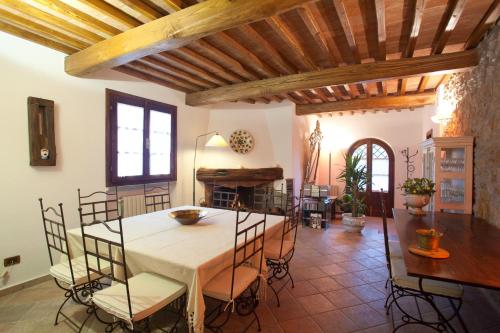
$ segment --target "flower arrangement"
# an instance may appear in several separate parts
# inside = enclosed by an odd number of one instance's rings
[[[434,188],[435,184],[431,179],[425,178],[409,178],[398,188],[404,190],[405,194],[427,195],[431,196],[435,192]]]

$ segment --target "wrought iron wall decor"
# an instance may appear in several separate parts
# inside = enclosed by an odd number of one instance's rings
[[[410,149],[411,148],[407,147],[400,152],[403,156],[405,159],[404,161],[406,165],[406,178],[408,179],[412,177],[413,175],[414,170],[415,172],[414,160],[411,159],[418,155],[418,150],[413,154],[410,153]]]
[[[308,139],[309,144],[308,151],[308,155],[303,184],[314,184],[316,180],[318,166],[321,148],[321,142],[323,138],[322,133],[320,129],[320,124],[317,120],[315,129]]]

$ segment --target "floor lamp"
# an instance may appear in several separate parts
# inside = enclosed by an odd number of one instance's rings
[[[205,147],[227,147],[228,145],[224,138],[217,132],[219,131],[212,131],[207,133],[197,136],[195,145],[195,149],[193,167],[193,194],[192,203],[194,207],[195,205],[195,191],[196,169],[196,160],[197,154],[198,140],[203,137],[207,136],[211,134],[215,134],[206,142]]]

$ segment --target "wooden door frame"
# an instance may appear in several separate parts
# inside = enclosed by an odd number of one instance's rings
[[[369,175],[371,175],[372,167],[372,145],[376,144],[380,146],[385,149],[388,155],[389,159],[389,186],[388,197],[389,199],[387,203],[391,208],[394,207],[395,181],[395,156],[393,151],[389,144],[379,139],[375,138],[366,138],[355,141],[349,148],[347,153],[350,157],[354,153],[355,149],[364,144],[367,144],[367,171]],[[373,192],[372,186],[371,182],[367,184],[367,189],[370,193]]]

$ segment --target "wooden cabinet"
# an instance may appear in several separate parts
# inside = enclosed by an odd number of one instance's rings
[[[423,153],[423,177],[432,179],[436,184],[436,192],[432,197],[431,202],[426,209],[430,211],[437,211],[472,214],[473,166],[473,137],[437,137],[426,140],[422,143]]]

